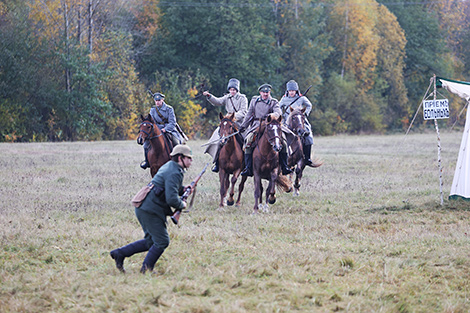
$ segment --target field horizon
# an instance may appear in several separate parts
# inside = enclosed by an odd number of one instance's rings
[[[269,207],[269,213],[252,214],[254,197],[252,179],[247,180],[240,207],[228,206],[219,211],[219,176],[208,169],[198,184],[193,210],[181,216],[181,226],[168,225],[171,244],[157,263],[153,275],[143,275],[138,272],[146,254],[137,254],[125,260],[126,274],[119,273],[108,251],[142,238],[143,234],[130,203],[132,196],[151,179],[149,172],[139,168],[144,150],[133,141],[37,143],[0,143],[0,229],[2,247],[0,251],[0,312],[434,312],[469,312],[470,263],[469,256],[470,202],[448,200],[462,133],[442,131],[441,135],[443,191],[444,204],[440,206],[439,175],[437,164],[437,138],[435,133],[400,135],[346,135],[315,138],[314,157],[322,160],[324,165],[316,169],[306,168],[299,195],[277,192],[277,202]],[[203,153],[202,140],[189,140],[195,160],[185,176],[185,184],[189,184],[211,158]]]

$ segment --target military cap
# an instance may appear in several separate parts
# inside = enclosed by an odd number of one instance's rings
[[[290,90],[299,91],[299,88],[297,82],[295,80],[291,80],[287,82],[286,87],[286,88],[289,92]]]
[[[155,93],[153,96],[154,100],[161,100],[165,98],[165,95],[160,93]]]
[[[258,89],[259,92],[269,92],[272,88],[272,86],[268,84],[265,84],[261,85]]]
[[[173,150],[170,155],[172,157],[176,155],[181,154],[186,157],[192,158],[192,153],[191,149],[188,145],[184,144],[179,144],[174,147]]]
[[[238,92],[239,90],[240,82],[239,80],[235,78],[231,78],[228,83],[227,90],[230,90],[230,88],[235,88]]]

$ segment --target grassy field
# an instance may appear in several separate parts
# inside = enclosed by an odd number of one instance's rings
[[[470,203],[447,201],[462,134],[454,132],[441,134],[443,175],[444,205],[440,205],[436,134],[432,133],[382,136],[340,136],[315,138],[314,155],[325,162],[319,169],[306,169],[300,195],[277,194],[278,201],[267,212],[252,216],[253,190],[252,179],[248,181],[240,207],[227,207],[222,211],[217,210],[219,198],[218,175],[208,171],[200,182],[193,212],[182,215],[180,228],[169,223],[170,245],[157,264],[153,275],[140,275],[139,270],[145,254],[139,254],[125,260],[126,274],[119,273],[109,255],[110,250],[141,238],[142,232],[130,203],[132,196],[151,179],[149,172],[141,170],[142,148],[133,141],[60,143],[0,144],[0,312],[338,312],[468,312],[470,285]],[[211,158],[202,154],[201,141],[189,141],[196,159],[184,179],[187,184]]]

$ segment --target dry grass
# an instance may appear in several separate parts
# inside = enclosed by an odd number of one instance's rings
[[[315,154],[326,163],[318,169],[307,169],[300,195],[278,194],[278,202],[270,207],[270,213],[252,216],[253,188],[251,180],[247,183],[241,208],[230,207],[218,212],[218,175],[208,171],[200,182],[194,211],[181,217],[181,227],[168,226],[172,243],[156,266],[156,274],[144,276],[138,273],[144,254],[126,259],[127,275],[119,274],[109,256],[109,250],[141,238],[142,234],[129,200],[151,177],[138,167],[143,149],[134,142],[104,142],[0,144],[0,239],[0,312],[332,312],[466,312],[470,310],[469,298],[470,262],[468,256],[470,225],[470,203],[447,201],[440,207],[437,162],[436,134],[415,134],[407,136],[343,136],[316,138]],[[461,137],[461,133],[443,133],[441,139],[445,200],[449,193]],[[186,177],[188,183],[210,158],[202,154],[201,141],[189,142],[196,156],[192,167]]]

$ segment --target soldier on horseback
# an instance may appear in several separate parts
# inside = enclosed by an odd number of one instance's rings
[[[244,147],[245,153],[245,168],[241,174],[243,176],[253,176],[253,158],[252,160],[253,145],[260,126],[262,121],[266,119],[269,114],[273,113],[277,119],[282,113],[277,99],[271,97],[270,91],[271,93],[272,86],[268,84],[262,84],[258,90],[261,96],[254,96],[251,101],[249,107],[248,112],[239,130],[242,133],[246,128],[247,132],[245,139],[245,143]],[[287,165],[287,158],[288,158],[285,138],[282,139],[282,149],[279,153],[279,160],[283,176],[292,173],[292,171]]]
[[[173,147],[179,144],[183,141],[181,136],[177,129],[176,117],[175,116],[174,109],[169,105],[164,102],[165,95],[161,93],[154,93],[153,98],[155,103],[155,107],[150,108],[150,113],[155,123],[171,142]],[[147,169],[150,165],[148,161],[148,152],[150,145],[149,141],[145,141],[144,146],[144,152],[145,160],[140,165],[142,169]]]
[[[286,85],[286,93],[282,98],[280,102],[280,107],[283,113],[283,122],[286,123],[290,112],[291,112],[295,109],[301,109],[305,108],[305,116],[308,117],[311,111],[312,107],[311,103],[307,97],[300,94],[299,88],[297,82],[294,80],[290,80]],[[313,142],[313,138],[311,130],[311,126],[307,118],[305,119],[307,132],[301,139],[304,156],[305,165],[310,166],[314,165],[311,159],[311,150]]]
[[[208,101],[214,106],[225,106],[227,113],[235,113],[235,123],[238,127],[241,124],[247,112],[247,99],[245,95],[240,93],[240,81],[235,78],[231,78],[228,83],[227,90],[229,93],[220,98],[214,96],[207,91],[202,92],[204,96],[206,96]],[[217,173],[219,170],[219,156],[220,146],[219,142],[214,142],[216,143],[210,145],[206,148],[205,153],[208,153],[213,156],[213,160],[214,164],[212,171]],[[209,142],[213,142],[220,138],[219,133],[219,127],[213,133],[209,141]]]

